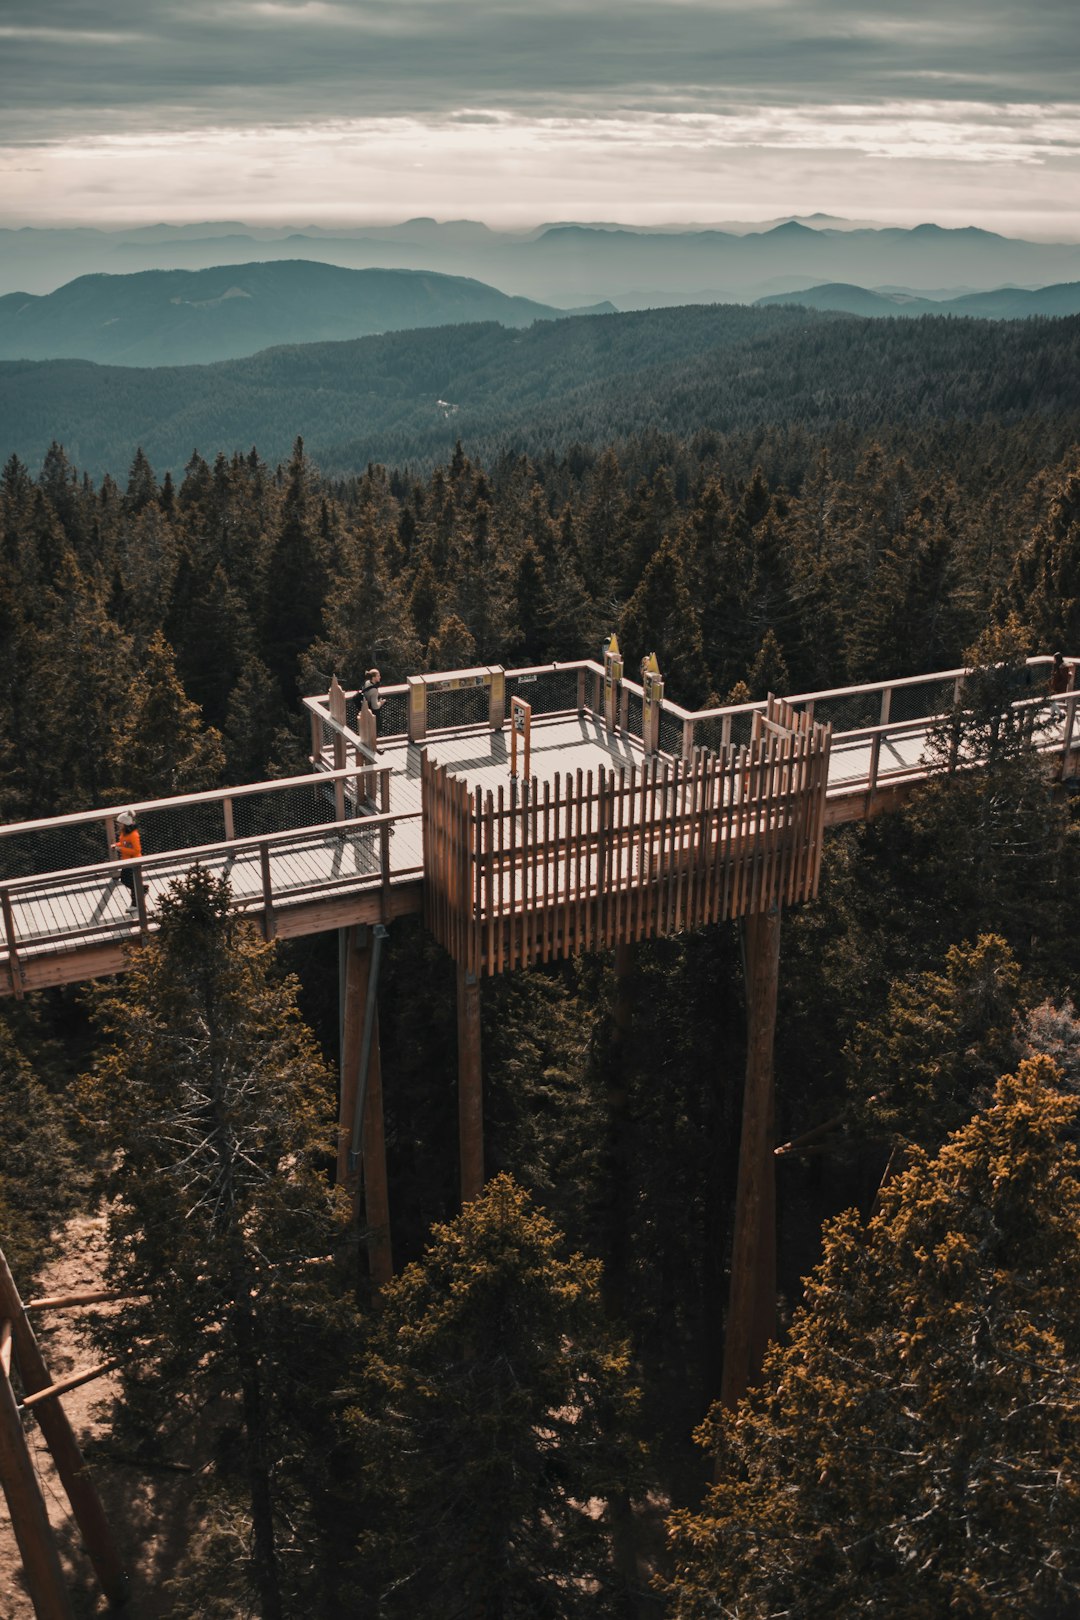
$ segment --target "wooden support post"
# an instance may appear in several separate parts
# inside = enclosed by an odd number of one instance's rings
[[[469,972],[463,962],[457,962],[457,973],[459,1127],[461,1192],[463,1206],[481,1195],[484,1183],[483,1105],[479,982],[475,973]]]
[[[393,1278],[393,1259],[386,1155],[378,1016],[377,1005],[373,1010],[373,1031],[368,1070],[362,1143],[364,1210],[370,1276],[376,1288],[384,1286]]]
[[[41,1495],[10,1382],[5,1374],[0,1377],[0,1475],[35,1614],[39,1620],[73,1620],[73,1612],[43,1499]]]
[[[492,732],[502,731],[505,721],[505,670],[500,666],[490,666],[489,707],[489,725]]]
[[[775,1332],[775,1180],[773,1146],[773,1058],[777,1004],[781,910],[777,905],[768,911],[750,915],[745,919],[747,1016],[748,1022],[747,1060],[736,1203],[728,1316],[725,1337],[721,1401],[732,1410],[759,1372],[766,1344]]]
[[[89,1556],[106,1597],[114,1604],[125,1602],[128,1582],[99,1498],[60,1400],[48,1399],[34,1412],[50,1451]],[[30,1395],[53,1384],[4,1256],[0,1250],[0,1316],[11,1319],[14,1344],[24,1391]],[[4,1393],[0,1380],[0,1398]]]
[[[336,1182],[350,1190],[355,1218],[359,1217],[362,1166],[351,1167],[352,1138],[360,1091],[364,1023],[367,1015],[372,962],[369,930],[361,927],[347,930],[344,982],[344,998],[337,1168]],[[363,1104],[362,1168],[365,1220],[369,1232],[368,1247],[370,1274],[378,1287],[389,1281],[393,1273],[377,1006],[371,1008],[372,1021]]]
[[[408,696],[407,731],[409,743],[416,743],[424,739],[426,732],[426,684],[422,676],[411,676],[407,678]]]
[[[624,1309],[628,1259],[629,1180],[628,1142],[630,1126],[625,1072],[632,1039],[636,945],[621,941],[614,948],[613,970],[615,979],[607,1086],[609,1165],[611,1191],[607,1253],[604,1272],[605,1296],[613,1315],[621,1317]]]
[[[13,909],[9,891],[5,886],[0,893],[0,898],[8,958],[8,967],[12,992],[17,1000],[23,1000],[25,994],[22,977],[22,972],[16,945],[16,933]]]

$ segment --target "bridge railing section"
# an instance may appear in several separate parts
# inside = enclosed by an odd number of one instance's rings
[[[19,997],[25,990],[24,968],[28,959],[130,937],[133,930],[145,938],[152,925],[152,901],[159,890],[198,864],[229,878],[233,909],[258,914],[266,938],[277,933],[277,917],[283,907],[371,889],[381,889],[386,906],[392,881],[421,877],[422,866],[407,867],[392,860],[392,838],[396,816],[372,814],[297,829],[214,842],[124,862],[121,870],[110,860],[44,875],[25,876],[0,883],[0,963],[6,964],[6,985],[0,979],[0,993],[9,990]],[[132,920],[127,909],[129,891],[120,881],[120,870],[136,875],[137,916]]]
[[[129,801],[89,812],[0,826],[0,882],[94,865],[116,859],[111,848],[117,838],[117,817],[123,808],[135,810],[144,854],[165,854],[255,836],[290,832],[346,820],[346,791],[357,773],[345,769],[221,790],[213,790],[147,802]],[[378,783],[378,795],[389,803],[389,770],[372,769],[366,773]]]
[[[926,770],[917,738],[934,722],[944,719],[962,695],[967,669],[959,668],[906,678],[801,694],[787,699],[795,709],[833,730],[833,790],[850,792]],[[384,743],[504,724],[514,696],[530,702],[535,720],[581,714],[602,717],[603,666],[590,659],[504,671],[500,665],[414,678],[407,686],[384,688],[378,733]],[[664,698],[660,702],[658,748],[668,758],[687,760],[696,748],[718,752],[752,743],[757,717],[765,713],[765,701],[693,711]],[[331,718],[329,696],[305,699],[312,716],[313,761],[330,770],[358,750],[357,693],[345,693],[343,721]],[[1030,706],[1036,717],[1034,739],[1039,747],[1067,752],[1073,739],[1076,693],[1064,700],[1064,728],[1037,724],[1048,703],[1045,687],[1049,657],[1029,658],[1017,692],[1017,704]],[[622,735],[642,742],[645,711],[643,687],[625,676],[618,684],[617,725]],[[492,698],[492,680],[502,685],[503,703]]]

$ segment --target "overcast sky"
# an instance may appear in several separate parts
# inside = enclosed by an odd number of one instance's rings
[[[1080,238],[1080,0],[758,0],[753,6],[711,0],[190,0],[0,0],[0,224],[71,222],[97,224],[212,219],[329,224],[398,219],[421,213],[510,225],[569,218],[652,222],[759,218],[815,210],[900,223],[979,224],[1014,234]]]

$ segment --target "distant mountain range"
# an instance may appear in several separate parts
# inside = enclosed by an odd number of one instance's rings
[[[1001,288],[991,292],[971,293],[959,297],[935,300],[908,293],[865,288],[839,283],[831,283],[803,290],[766,296],[755,300],[758,306],[789,305],[875,317],[950,315],[999,320],[1044,316],[1061,317],[1080,313],[1080,281],[1035,289]]]
[[[1047,322],[962,320],[872,321],[804,309],[720,305],[535,322],[522,330],[487,322],[402,332],[352,341],[268,349],[255,356],[208,366],[122,368],[79,361],[0,361],[0,462],[13,452],[36,471],[52,440],[61,441],[74,465],[96,477],[109,470],[122,482],[139,445],[158,472],[179,472],[197,447],[207,459],[256,447],[269,464],[283,461],[298,433],[321,468],[332,475],[362,469],[370,460],[417,466],[447,457],[458,437],[476,455],[560,452],[572,444],[609,443],[631,434],[727,434],[798,422],[816,431],[841,423],[872,433],[879,424],[945,419],[962,423],[989,415],[1053,418],[1063,435],[1080,433],[1077,376],[1080,317]]]
[[[903,287],[915,293],[987,291],[1006,285],[1037,287],[1080,279],[1080,244],[1029,242],[974,228],[951,230],[929,224],[905,230],[810,215],[760,227],[738,222],[727,229],[555,224],[520,233],[494,231],[477,221],[410,220],[399,225],[338,230],[253,227],[237,222],[145,227],[131,230],[0,230],[0,291],[48,292],[88,272],[127,273],[151,269],[203,269],[230,264],[303,259],[352,268],[414,269],[474,278],[508,293],[559,306],[593,304],[608,299],[617,304],[662,305],[708,296],[719,301],[749,302],[766,295],[827,283]]]
[[[136,366],[185,365],[243,357],[273,345],[349,339],[388,331],[493,320],[514,328],[567,313],[524,298],[512,298],[475,280],[418,271],[377,269],[351,270],[301,259],[194,270],[145,271],[127,275],[95,274],[78,278],[45,297],[15,292],[0,298],[0,357],[24,359],[77,358]]]

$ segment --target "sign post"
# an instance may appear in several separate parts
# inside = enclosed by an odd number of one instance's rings
[[[616,635],[612,634],[603,655],[604,676],[603,681],[603,707],[606,729],[613,734],[617,727],[618,689],[623,676],[623,661],[619,648]]]
[[[511,700],[511,781],[516,783],[518,776],[517,762],[518,756],[518,737],[522,737],[523,759],[523,769],[522,774],[527,782],[530,777],[531,741],[531,705],[515,695]]]
[[[664,688],[664,684],[654,652],[642,661],[643,715],[642,726],[644,754],[649,756],[657,752],[659,745],[659,724]]]

